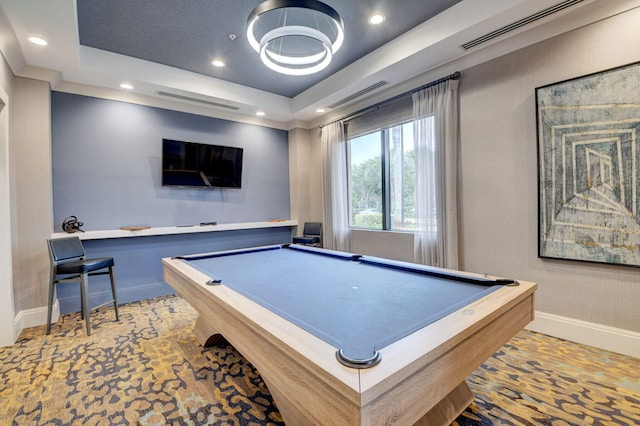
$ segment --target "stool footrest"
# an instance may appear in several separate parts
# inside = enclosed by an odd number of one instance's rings
[[[95,306],[89,308],[90,311],[101,308],[102,307],[115,303],[115,300],[113,299],[110,300]]]

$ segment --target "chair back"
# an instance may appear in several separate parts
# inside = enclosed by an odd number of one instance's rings
[[[49,239],[48,242],[51,259],[55,264],[76,259],[81,259],[85,257],[85,252],[82,243],[78,237],[65,238]]]
[[[321,222],[305,222],[303,230],[303,235],[306,236],[321,236],[322,232],[322,226]]]

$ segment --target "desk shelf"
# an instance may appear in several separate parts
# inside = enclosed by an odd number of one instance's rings
[[[82,240],[92,240],[151,236],[198,233],[215,232],[254,229],[288,227],[297,226],[297,221],[293,220],[285,220],[281,221],[274,221],[252,222],[211,225],[199,226],[201,225],[188,226],[156,227],[135,231],[117,229],[111,230],[100,230],[80,232],[70,234],[63,232],[52,233],[52,238],[62,238],[72,236],[77,236]]]

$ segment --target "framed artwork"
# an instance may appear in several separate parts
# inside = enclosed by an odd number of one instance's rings
[[[617,68],[536,88],[538,149],[539,219],[539,257],[575,260],[623,265],[640,266],[640,195],[639,174],[640,158],[640,62]]]

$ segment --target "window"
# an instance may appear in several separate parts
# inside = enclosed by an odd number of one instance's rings
[[[356,228],[405,231],[412,231],[416,228],[414,191],[415,183],[415,166],[413,133],[413,122],[402,123],[380,130],[348,139],[349,166],[350,226]],[[431,222],[435,229],[435,218]]]
[[[348,148],[350,152],[348,165],[350,169],[349,179],[351,215],[350,225],[354,227],[376,229],[383,229],[382,213],[383,209],[383,195],[382,191],[383,169],[381,160],[382,156],[382,132],[376,132],[358,137],[348,142]]]

